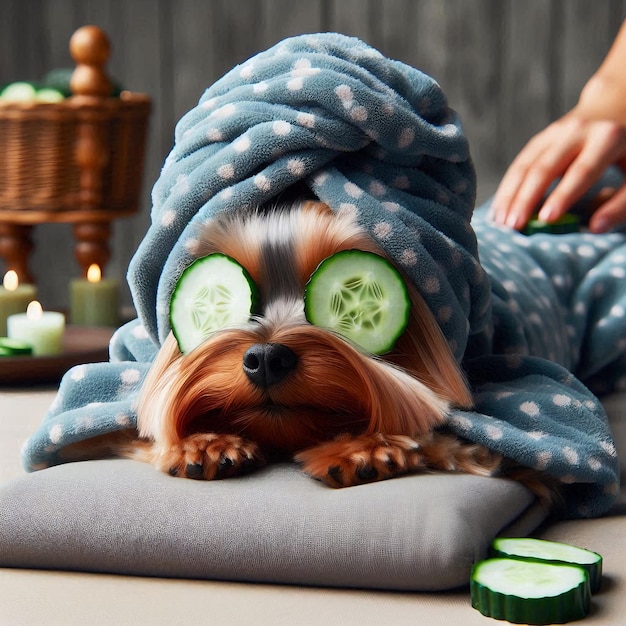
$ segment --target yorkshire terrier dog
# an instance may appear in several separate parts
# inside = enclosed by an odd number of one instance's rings
[[[358,226],[349,212],[333,211],[319,201],[304,200],[268,208],[247,215],[223,217],[204,227],[196,254],[200,257],[218,252],[234,259],[247,270],[260,290],[260,310],[243,325],[216,331],[190,353],[182,354],[172,332],[162,346],[142,388],[138,406],[138,430],[143,444],[131,454],[175,476],[210,480],[244,474],[275,459],[293,458],[308,475],[336,488],[385,479],[418,470],[444,470],[484,475],[511,474],[544,497],[548,493],[538,472],[509,467],[498,454],[445,432],[441,427],[450,407],[469,409],[473,402],[465,378],[430,310],[409,281],[410,307],[408,326],[391,351],[381,357],[368,354],[340,335],[312,325],[305,319],[303,299],[305,285],[321,261],[340,251],[356,249],[385,256],[375,242]]]

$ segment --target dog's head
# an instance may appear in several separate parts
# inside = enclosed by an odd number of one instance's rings
[[[343,250],[355,249],[385,256],[373,239],[358,226],[350,212],[333,211],[318,201],[304,201],[262,209],[253,213],[227,216],[209,223],[201,233],[195,254],[200,257],[219,252],[233,259],[245,269],[258,288],[258,308],[245,323],[215,331],[190,352],[183,355],[173,334],[165,341],[143,387],[139,405],[139,429],[142,436],[173,443],[194,432],[218,432],[238,434],[255,442],[268,451],[291,453],[346,432],[359,433],[375,432],[412,435],[425,432],[442,421],[449,406],[470,407],[471,398],[462,374],[434,317],[414,287],[406,280],[410,304],[408,326],[390,351],[380,356],[369,353],[341,334],[310,324],[305,315],[304,296],[307,283],[322,261]]]

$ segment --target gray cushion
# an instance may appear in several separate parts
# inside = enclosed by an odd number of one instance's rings
[[[0,566],[63,569],[143,575],[388,589],[423,590],[447,589],[467,584],[471,563],[484,556],[491,539],[505,528],[516,534],[528,534],[542,521],[543,516],[527,489],[508,480],[449,474],[414,475],[336,491],[308,478],[290,464],[275,465],[245,477],[212,482],[201,482],[169,477],[142,463],[120,460],[71,463],[14,479],[0,488]]]

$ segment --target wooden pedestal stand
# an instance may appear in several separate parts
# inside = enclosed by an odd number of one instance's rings
[[[0,102],[0,257],[5,260],[8,268],[16,271],[22,282],[33,282],[28,266],[33,246],[30,231],[39,223],[72,223],[75,242],[75,255],[84,276],[90,264],[95,263],[104,269],[110,257],[109,242],[112,220],[133,214],[138,210],[150,103],[146,95],[123,91],[118,98],[112,96],[113,87],[104,70],[111,49],[107,36],[96,26],[86,26],[76,31],[70,41],[70,52],[76,64],[70,84],[73,95],[58,103],[22,102]]]

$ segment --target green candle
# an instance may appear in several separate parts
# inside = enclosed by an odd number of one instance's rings
[[[17,273],[13,270],[9,270],[4,277],[3,284],[0,288],[0,336],[7,335],[7,328],[6,321],[9,316],[18,313],[24,313],[29,303],[36,299],[36,289],[34,285],[28,284],[20,284]]]
[[[39,302],[34,301],[28,304],[26,313],[22,313],[9,316],[7,322],[8,338],[22,341],[31,345],[34,356],[44,356],[60,354],[62,350],[62,342],[65,325],[65,320],[63,314],[56,312],[43,312]]]
[[[119,292],[118,282],[113,279],[103,279],[98,265],[94,264],[89,267],[87,274],[87,279],[75,279],[71,281],[70,290],[70,316],[72,324],[88,326],[103,326],[116,327],[119,322],[118,306]]]

